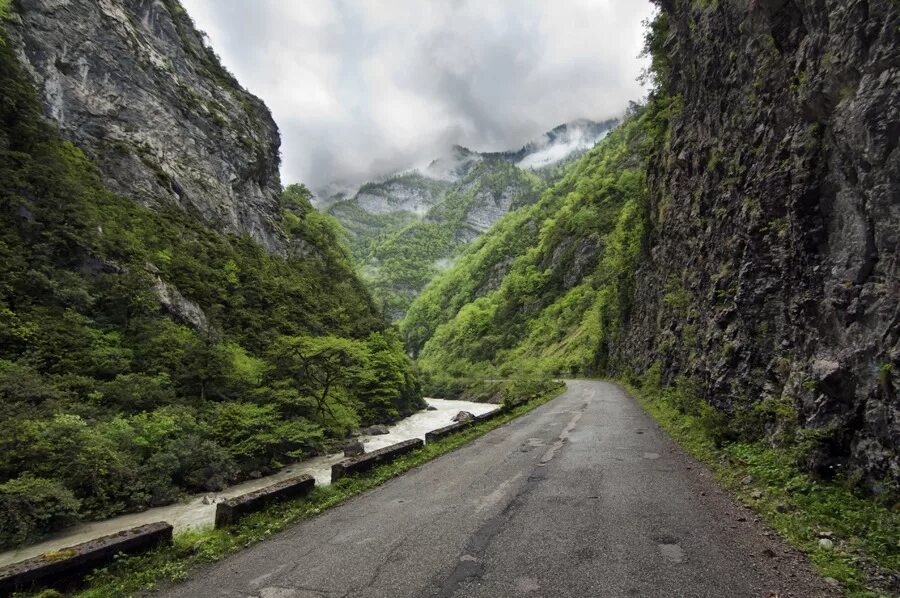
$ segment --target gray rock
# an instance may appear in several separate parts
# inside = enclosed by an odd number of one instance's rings
[[[751,484],[755,481],[755,479],[752,475],[748,475],[741,479],[740,483],[745,486],[749,486]]]
[[[360,432],[363,435],[385,435],[390,433],[389,429],[386,425],[379,424],[360,429]]]
[[[439,410],[435,407],[431,405],[427,405],[426,410],[429,411],[436,411]]]
[[[260,100],[242,88],[222,66],[183,11],[171,11],[175,3],[114,0],[21,0],[16,7],[16,18],[7,25],[8,39],[33,77],[46,115],[57,123],[63,135],[84,150],[99,167],[109,188],[150,206],[173,202],[221,231],[246,233],[272,252],[281,250],[284,242],[275,222],[279,215],[279,134],[268,110]]]
[[[343,449],[343,453],[345,457],[352,457],[360,455],[365,453],[365,449],[363,443],[359,441],[355,441],[349,443],[345,445]]]
[[[803,464],[818,476],[855,475],[874,494],[885,484],[900,484],[900,410],[897,403],[900,323],[896,309],[900,287],[895,258],[900,238],[898,131],[900,127],[900,74],[896,34],[899,18],[895,1],[872,0],[856,11],[847,3],[784,2],[720,3],[697,24],[690,0],[662,2],[670,26],[665,51],[672,59],[665,84],[670,94],[684,99],[666,142],[650,159],[647,249],[634,278],[634,312],[623,326],[623,337],[610,344],[609,362],[642,371],[659,362],[665,382],[687,376],[703,399],[730,415],[768,397],[796,410],[798,425],[826,433]],[[771,51],[747,53],[759,35],[771,40]],[[664,301],[676,290],[689,300],[690,309]],[[777,421],[762,431],[777,441],[785,431]],[[671,329],[677,342],[660,345],[659,338]]]
[[[822,538],[818,540],[818,545],[822,548],[828,550],[833,549],[834,545],[833,541],[827,538]]]
[[[756,499],[761,499],[763,496],[763,492],[760,490],[756,490],[751,493],[751,498]]]
[[[192,326],[197,329],[205,331],[208,330],[208,321],[205,313],[199,305],[181,295],[177,288],[166,283],[157,277],[153,290],[162,307],[172,315],[183,322]]]
[[[461,422],[475,420],[475,415],[467,411],[459,411],[452,419],[453,422]]]

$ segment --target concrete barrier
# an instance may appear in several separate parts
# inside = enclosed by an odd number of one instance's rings
[[[378,465],[392,461],[398,457],[424,446],[423,440],[417,438],[398,443],[363,455],[346,459],[332,465],[331,474],[332,482],[351,474],[367,471]]]
[[[307,494],[312,490],[315,484],[315,480],[312,476],[303,474],[277,483],[259,490],[238,496],[217,504],[215,519],[215,527],[218,528],[233,524],[245,515],[260,510],[265,506],[273,502],[293,498]]]
[[[170,544],[172,540],[173,526],[165,522],[158,522],[140,526],[102,537],[64,549],[50,552],[4,567],[0,569],[0,595],[6,595],[15,591],[48,585],[57,586],[70,582],[101,566],[108,564],[119,553],[137,553],[165,544]]]
[[[475,417],[477,422],[478,422],[491,420],[506,413],[506,409],[502,407],[498,407],[498,408],[484,414]]]
[[[426,443],[430,443],[463,430],[467,428],[475,422],[475,420],[468,420],[454,423],[428,432],[426,433],[425,438]]]

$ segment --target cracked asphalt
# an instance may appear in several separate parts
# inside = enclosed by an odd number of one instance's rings
[[[710,473],[676,446],[620,387],[604,381],[570,381],[567,391],[558,398],[456,450],[197,573],[187,582],[157,592],[164,596],[191,598],[214,597],[292,598],[362,596],[371,597],[531,596],[674,597],[821,597],[838,595],[814,572],[803,556],[785,545],[715,484]]]

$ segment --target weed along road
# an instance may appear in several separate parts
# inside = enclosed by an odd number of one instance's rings
[[[560,397],[456,450],[197,573],[188,582],[165,589],[161,595],[191,598],[210,596],[276,598],[327,596],[409,597],[494,596],[712,597],[829,596],[834,594],[798,553],[767,534],[750,512],[735,504],[712,480],[710,474],[677,447],[621,388],[607,382],[573,381]]]

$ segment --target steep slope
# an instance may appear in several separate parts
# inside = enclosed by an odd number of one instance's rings
[[[717,412],[728,437],[802,443],[803,465],[825,478],[839,477],[888,498],[900,489],[900,417],[896,377],[900,361],[900,277],[897,270],[900,172],[900,17],[897,2],[700,2],[663,0],[647,39],[658,88],[645,114],[621,127],[650,142],[630,160],[609,163],[593,177],[587,170],[614,149],[615,136],[582,160],[534,207],[512,214],[461,258],[456,268],[436,280],[412,306],[401,328],[427,373],[437,376],[534,367],[602,374],[656,373],[665,385],[677,383]],[[590,239],[597,234],[602,251],[557,267],[552,256],[579,255],[573,248]],[[636,178],[633,188],[616,184],[625,175]],[[646,192],[637,181],[646,171]]]
[[[279,133],[264,103],[244,90],[219,62],[177,0],[123,2],[119,0],[77,0],[61,3],[54,0],[16,0],[16,11],[8,30],[8,38],[36,84],[45,115],[56,121],[64,137],[77,145],[98,165],[110,190],[134,198],[145,206],[171,201],[220,231],[248,234],[270,251],[281,251],[283,238],[276,227],[279,213]]]
[[[562,166],[588,150],[618,124],[617,120],[598,122],[583,120],[561,125],[515,151],[480,153],[456,145],[420,171],[412,171],[388,177],[382,181],[364,184],[352,198],[331,198],[327,212],[336,217],[347,230],[352,251],[379,303],[393,320],[401,317],[412,300],[435,274],[445,268],[469,242],[488,229],[507,211],[534,201],[547,180],[554,180]]]
[[[649,147],[648,116],[633,116],[564,172],[563,176],[534,204],[509,213],[464,252],[453,269],[435,279],[414,302],[400,327],[409,349],[419,357],[419,364],[439,387],[458,377],[504,375],[524,370],[576,373],[596,371],[598,346],[619,332],[609,316],[614,313],[618,322],[628,307],[617,303],[627,293],[642,232],[642,207],[646,201],[644,157]]]
[[[739,413],[752,405],[787,405],[802,426],[815,431],[815,449],[808,454],[808,465],[822,475],[860,475],[873,492],[897,491],[900,480],[900,404],[897,400],[896,370],[900,364],[900,272],[898,266],[900,236],[900,6],[890,0],[818,3],[793,0],[750,4],[666,2],[653,38],[661,92],[677,99],[682,109],[673,120],[668,143],[658,148],[650,166],[649,254],[636,275],[635,310],[626,340],[612,352],[611,365],[643,368],[659,361],[665,381],[688,375],[705,398],[728,413]],[[787,423],[771,412],[763,425],[771,433]]]
[[[309,193],[301,186],[291,186],[278,197],[278,227],[284,253],[271,254],[248,234],[225,234],[164,199],[151,209],[105,188],[104,173],[43,116],[44,108],[27,71],[13,53],[14,43],[0,27],[0,364],[0,545],[19,543],[82,518],[96,518],[170,502],[186,491],[210,490],[321,451],[361,424],[393,420],[422,406],[416,378],[396,334],[389,330],[354,272],[333,220],[311,208]],[[92,14],[59,13],[55,17],[76,21]],[[130,3],[120,3],[117,10],[134,18]]]
[[[439,201],[420,219],[415,219],[396,231],[379,231],[378,235],[369,240],[363,273],[376,299],[392,319],[401,317],[410,303],[434,275],[449,264],[469,242],[485,231],[510,208],[534,202],[543,183],[537,177],[501,160],[484,160],[475,165],[467,175],[440,197]]]

